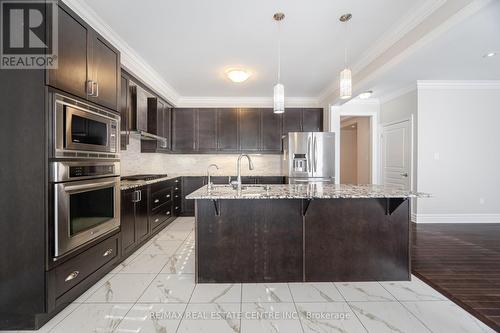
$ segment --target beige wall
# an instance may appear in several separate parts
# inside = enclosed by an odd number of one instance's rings
[[[345,127],[347,128],[341,128],[340,147],[340,167],[341,183],[346,184],[357,184],[358,180],[357,153],[357,129],[355,128]]]
[[[140,141],[136,138],[131,138],[130,143],[127,147],[127,150],[121,152],[121,175],[124,176],[136,174],[151,173],[166,173],[173,176],[182,175],[205,175],[207,166],[213,163],[219,165],[219,170],[212,174],[219,175],[236,175],[236,162],[238,155],[232,154],[201,154],[197,155],[181,154],[140,153]],[[281,175],[281,155],[251,155],[255,168],[253,171],[248,170],[248,165],[246,161],[242,161],[242,175],[260,175],[264,176]]]
[[[356,174],[354,183],[361,184],[368,184],[372,183],[371,176],[371,162],[372,158],[371,145],[371,121],[370,117],[349,117],[342,121],[341,122],[341,152],[340,150],[341,158],[341,182],[346,184],[346,180],[343,177],[343,169],[342,164],[344,159],[349,160],[345,163],[353,163],[353,157],[349,156],[354,154],[355,156],[354,160],[356,164]],[[347,146],[343,148],[342,143],[344,132],[348,130],[343,129],[348,126],[356,124],[357,128],[356,135],[356,149],[349,152]]]

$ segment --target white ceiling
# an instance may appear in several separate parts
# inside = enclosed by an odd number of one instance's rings
[[[414,85],[417,80],[500,80],[500,1],[495,0],[463,21],[455,25],[435,39],[419,48],[384,74],[378,76],[373,80],[358,87],[359,91],[372,89],[375,93],[373,97],[383,97],[387,94],[391,95],[395,91]],[[490,58],[486,58],[482,56],[490,52],[498,52],[497,56]]]
[[[338,21],[338,17],[347,11],[354,14],[349,29],[350,63],[354,64],[376,47],[378,41],[415,19],[414,15],[443,1],[437,0],[316,0],[312,1],[296,0],[256,0],[252,1],[236,0],[106,0],[84,0],[88,5],[181,96],[208,97],[268,97],[272,95],[272,87],[276,82],[277,60],[277,27],[271,16],[279,9],[287,14],[282,26],[282,81],[285,85],[287,97],[318,97],[336,78],[343,65],[344,43],[344,28]],[[223,74],[226,67],[240,66],[249,69],[253,74],[250,80],[242,84],[235,84],[227,80]]]

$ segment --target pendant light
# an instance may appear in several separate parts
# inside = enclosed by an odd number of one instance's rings
[[[347,48],[348,41],[348,37],[346,32],[345,37],[344,63],[344,69],[340,73],[340,99],[348,99],[352,97],[352,74],[351,70],[348,66],[348,46]],[[352,14],[348,13],[343,15],[339,18],[340,22],[344,23],[347,25],[348,21],[352,18]]]
[[[284,113],[285,109],[285,102],[284,85],[280,83],[281,67],[281,46],[280,31],[278,31],[278,70],[277,83],[274,87],[273,102],[273,107],[274,113],[279,114]],[[279,24],[285,17],[284,13],[278,12],[273,15],[274,20]]]

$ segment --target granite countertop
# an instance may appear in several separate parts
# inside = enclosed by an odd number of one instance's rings
[[[240,192],[234,190],[231,186],[223,185],[214,185],[212,190],[208,191],[207,185],[201,188],[188,195],[186,199],[325,199],[348,198],[415,198],[430,197],[430,195],[423,193],[418,193],[387,186],[379,185],[345,185],[323,184],[289,184],[285,185],[243,185]]]
[[[151,180],[121,180],[120,185],[121,190],[127,190],[137,188],[148,185],[168,180],[173,179],[178,177],[176,176],[167,176],[165,177],[159,178]]]

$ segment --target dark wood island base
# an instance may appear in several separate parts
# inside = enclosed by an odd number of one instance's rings
[[[320,199],[259,199],[245,198],[241,200],[225,199],[196,199],[196,278],[198,283],[298,282],[397,281],[410,280],[409,224],[410,220],[409,198],[350,198]]]

